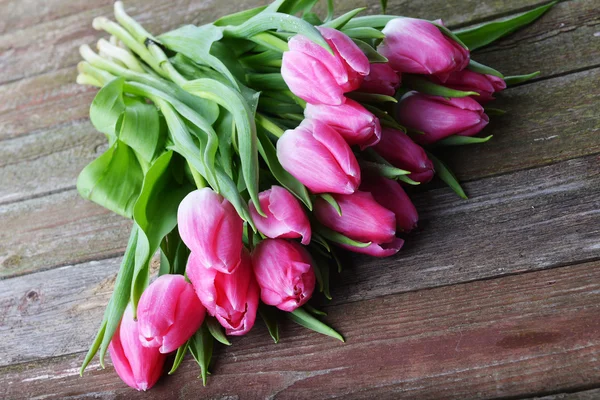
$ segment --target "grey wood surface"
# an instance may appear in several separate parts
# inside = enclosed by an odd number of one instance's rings
[[[197,379],[198,367],[188,358],[175,376],[166,378],[144,397],[279,398],[508,398],[587,399],[599,397],[600,377],[599,345],[600,175],[600,17],[597,0],[561,1],[538,22],[472,57],[510,74],[541,70],[541,76],[532,82],[505,91],[493,106],[508,110],[508,116],[494,117],[486,132],[495,136],[489,144],[453,149],[446,156],[471,197],[465,202],[439,184],[413,195],[421,215],[420,226],[397,256],[386,260],[348,257],[344,272],[334,281],[327,320],[347,337],[346,345],[285,323],[282,343],[273,346],[262,325],[227,349],[219,348],[208,387],[203,388]],[[104,138],[90,126],[86,113],[96,90],[74,84],[79,44],[93,44],[102,35],[91,28],[92,17],[111,14],[112,1],[0,0],[0,224],[0,398],[127,398],[142,397],[119,381],[111,367],[100,372],[96,359],[83,379],[76,372],[99,324],[126,243],[130,222],[78,197],[74,189],[77,172],[105,149]],[[434,19],[440,17],[451,26],[464,26],[502,17],[537,6],[545,1],[403,0],[389,2],[390,13]],[[183,24],[208,22],[225,13],[265,3],[259,0],[233,2],[177,0],[173,2],[126,0],[126,8],[156,34]],[[337,1],[340,11],[365,5],[359,0]],[[367,12],[379,12],[378,2],[372,1]]]

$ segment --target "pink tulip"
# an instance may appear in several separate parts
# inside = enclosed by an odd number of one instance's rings
[[[375,151],[391,164],[398,168],[413,172],[407,177],[421,183],[427,183],[434,177],[434,169],[433,164],[422,147],[418,145],[409,137],[404,132],[389,128],[384,128],[380,142],[374,147]]]
[[[332,128],[317,120],[305,120],[296,129],[286,131],[277,142],[277,155],[282,166],[286,170],[314,193],[353,193],[360,183],[360,170],[356,159],[351,149],[341,136]]]
[[[341,217],[334,208],[326,201],[320,197],[314,202],[314,213],[316,218],[325,226],[344,235],[353,240],[366,243],[371,242],[370,246],[362,248],[345,245],[340,245],[352,251],[382,257],[395,254],[403,244],[402,240],[395,237],[396,222],[394,213],[376,202],[372,195],[367,192],[358,191],[349,195],[334,194],[334,198],[340,207],[342,213]]]
[[[310,255],[301,244],[281,239],[268,239],[261,242],[255,249],[252,255],[252,261],[256,278],[261,290],[261,299],[266,304],[275,306],[281,310],[290,312],[306,303],[312,295],[315,285],[315,276]]]
[[[397,104],[396,115],[398,122],[410,129],[424,133],[411,137],[419,144],[430,144],[442,139],[451,135],[471,136],[476,134],[488,124],[489,119],[481,105],[469,97],[447,99],[442,97],[426,95],[414,92],[410,92]]]
[[[242,248],[243,223],[231,203],[209,188],[204,188],[192,192],[185,197],[178,208],[178,224],[180,236],[188,248],[194,253],[197,260],[206,268],[213,268],[224,273],[232,273],[240,262],[240,256]]]
[[[139,330],[138,323],[134,320],[131,305],[126,310],[118,327],[109,345],[109,353],[116,372],[123,381],[129,386],[140,391],[144,391],[151,388],[158,380],[162,373],[166,355],[160,353],[158,348],[144,347],[139,339]]]
[[[347,98],[346,103],[338,106],[324,105],[313,105],[309,104],[306,106],[304,114],[307,119],[317,120],[326,124],[335,129],[345,140],[350,145],[360,145],[361,149],[374,145],[379,141],[381,134],[381,127],[378,118],[357,102]]]
[[[197,297],[192,285],[186,281],[184,275],[162,275],[144,291],[139,301],[137,313],[140,334],[139,339],[144,347],[158,347],[160,352],[165,354],[176,350],[186,342],[200,327],[205,317],[205,309]]]
[[[364,79],[359,90],[362,92],[381,94],[390,96],[394,96],[395,93],[401,82],[401,78],[400,74],[393,70],[388,63],[372,63],[370,69],[370,73]]]
[[[433,24],[425,20],[410,18],[396,18],[387,23],[382,32],[386,36],[377,51],[388,59],[391,67],[398,72],[421,74],[435,74],[441,77],[451,72],[464,69],[469,63],[469,52],[456,42],[446,36]]]
[[[311,229],[309,221],[302,207],[297,199],[285,189],[279,186],[274,185],[268,190],[264,191],[259,194],[259,199],[262,210],[266,213],[266,218],[259,215],[251,200],[249,207],[250,213],[257,228],[261,233],[270,238],[302,238],[302,244],[309,245],[311,238]]]
[[[494,99],[493,94],[503,90],[506,88],[506,84],[504,80],[498,77],[492,75],[479,73],[464,69],[465,70],[452,72],[444,82],[440,79],[434,76],[430,78],[435,82],[456,90],[477,92],[480,95],[471,97],[478,102],[484,104]]]
[[[210,315],[214,316],[226,330],[226,334],[239,336],[247,333],[252,327],[255,321],[260,292],[259,287],[254,278],[250,257],[247,251],[243,249],[241,260],[237,269],[230,274],[221,273],[213,268],[205,269],[196,254],[192,252],[188,260],[186,272],[193,285],[198,297]]]
[[[367,57],[349,37],[337,30],[323,27],[317,27],[333,51],[334,55],[302,35],[296,35],[289,42],[289,51],[284,53],[282,62],[281,73],[290,90],[299,97],[312,104],[322,104],[339,105],[345,102],[344,93],[357,89],[360,85],[364,76],[369,73],[369,63]]]
[[[361,189],[370,192],[374,199],[381,205],[395,214],[396,222],[396,231],[409,232],[417,226],[418,218],[417,210],[404,190],[398,182],[380,176],[374,175],[366,177],[361,184]]]

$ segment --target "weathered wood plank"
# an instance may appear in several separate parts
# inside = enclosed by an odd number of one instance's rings
[[[137,393],[120,382],[110,367],[101,372],[94,363],[83,379],[76,374],[84,353],[2,368],[0,375],[0,393],[10,399],[40,397],[48,398],[89,396],[104,398],[184,398],[194,397],[261,399],[267,398],[290,399],[314,398],[318,387],[319,398],[393,399],[404,398],[439,399],[441,394],[448,399],[513,397],[563,390],[570,391],[599,384],[600,361],[600,263],[586,264],[385,297],[326,308],[329,313],[327,321],[344,333],[348,343],[344,344],[285,323],[281,342],[274,346],[262,325],[243,338],[233,338],[233,347],[218,349],[208,386],[204,388],[198,378],[198,366],[187,358],[174,376],[166,377],[148,393]],[[96,304],[103,294],[80,303],[65,296],[60,307],[70,311],[66,324],[70,352],[78,351],[83,339],[91,336],[95,326],[86,325],[88,316],[100,317],[100,311]],[[33,288],[43,288],[42,284],[22,285],[19,279],[14,279],[15,285],[19,286],[24,319],[20,326],[31,324],[31,314],[49,305],[42,289],[27,297]],[[107,282],[107,276],[98,271],[98,282]],[[81,291],[89,295],[94,288],[82,285]],[[5,323],[15,318],[12,311],[5,318]],[[52,338],[45,336],[42,340],[52,346]],[[69,271],[72,278],[80,275],[75,271]],[[30,334],[42,336],[31,329]]]
[[[552,76],[570,71],[585,69],[591,66],[600,66],[600,15],[597,0],[562,1],[556,5],[545,15],[533,24],[506,38],[491,47],[476,52],[473,57],[484,64],[492,66],[507,75],[515,75],[537,71],[541,71],[540,77]]]
[[[427,288],[548,268],[600,258],[600,171],[597,157],[588,157],[550,166],[477,182],[466,188],[473,194],[470,201],[462,201],[445,189],[430,191],[418,196],[417,201],[422,207],[422,229],[409,238],[406,247],[398,256],[386,259],[357,257],[347,264],[343,273],[332,277],[333,304],[339,304]],[[102,305],[107,302],[108,289],[104,290],[104,298],[95,294],[92,300],[87,300],[91,293],[98,293],[109,275],[116,273],[118,259],[81,264],[62,269],[54,269],[0,281],[0,306],[5,316],[0,329],[6,329],[0,353],[7,355],[0,362],[5,365],[38,357],[62,355],[60,349],[74,348],[75,338],[55,335],[42,347],[27,349],[31,341],[23,340],[27,335],[45,335],[56,326],[67,325],[74,314],[73,304],[81,304],[86,314],[101,315]],[[93,227],[84,220],[91,211],[83,207],[79,218],[79,208],[65,200],[65,207],[71,211],[72,219],[58,234],[65,235],[66,239],[48,235],[48,246],[54,246],[57,256],[47,252],[48,263],[60,255],[68,263],[70,251],[80,252],[76,257],[98,257],[101,252],[122,251],[127,233],[124,220],[114,219],[113,223],[104,222]],[[13,244],[8,237],[0,240],[6,251],[36,246],[30,243],[22,244],[26,235],[22,234]],[[96,324],[81,335],[81,349],[87,346]],[[26,295],[32,290],[39,294],[33,298],[46,299],[47,303],[29,302]],[[34,260],[22,257],[22,265],[29,266]],[[29,219],[38,220],[36,215],[21,218],[24,224]],[[9,221],[4,226],[9,233],[14,222]],[[44,231],[44,221],[40,221],[37,230]],[[94,311],[84,305],[93,300]],[[114,244],[115,249],[107,249],[110,243]],[[12,266],[5,263],[5,272]],[[42,325],[48,330],[37,330]],[[73,282],[79,283],[69,289]]]
[[[509,89],[500,95],[496,105],[509,111],[506,116],[493,117],[490,126],[483,132],[494,135],[493,140],[483,145],[454,147],[445,155],[461,179],[466,181],[600,152],[600,121],[597,116],[600,112],[600,88],[596,83],[600,78],[600,68]],[[92,93],[85,91],[70,96],[67,91],[50,95],[57,101],[41,102],[39,112],[50,117],[33,119],[21,118],[22,111],[15,114],[18,120],[15,135],[24,132],[19,125],[22,121],[27,129],[44,125],[50,120],[51,125],[64,119],[83,118],[71,124],[67,122],[57,128],[44,128],[36,133],[3,141],[0,147],[0,204],[73,187],[80,170],[103,150],[104,139],[86,120]],[[65,113],[55,111],[67,107]],[[560,97],[563,103],[554,101]]]
[[[513,2],[502,4],[497,2],[481,5],[474,1],[446,2],[435,0],[428,0],[419,4],[405,0],[400,0],[389,3],[389,12],[405,15],[429,17],[436,15],[452,15],[446,22],[453,25],[486,19],[499,14],[515,13],[542,3],[544,0],[528,0],[521,2]],[[24,29],[34,25],[82,13],[82,12],[106,7],[112,4],[112,0],[98,0],[78,2],[59,0],[46,0],[42,2],[31,0],[23,1],[8,1],[3,10],[3,18],[0,22],[0,34],[19,29]],[[340,0],[335,2],[336,10],[345,11],[353,8],[364,7],[366,2],[369,7],[368,13],[380,13],[377,2]],[[251,7],[255,5],[256,1],[246,3],[245,7]],[[126,3],[129,7],[133,1],[127,0]],[[462,14],[457,14],[456,9],[462,10]],[[244,7],[240,5],[240,10]]]
[[[556,394],[540,397],[534,397],[527,400],[596,400],[600,398],[600,389],[593,389],[579,392],[571,393],[564,393]]]
[[[0,207],[0,217],[3,227],[0,237],[0,277],[6,277],[79,262],[83,260],[93,260],[117,256],[123,252],[127,243],[128,233],[131,224],[128,220],[79,197],[75,189],[43,197]]]
[[[0,36],[0,84],[75,65],[79,60],[77,49],[83,43],[93,44],[104,35],[93,30],[90,24],[93,18],[102,15],[111,16],[111,6],[106,6],[5,34]],[[127,3],[127,9],[152,32],[159,33],[169,30],[186,23],[200,24],[212,21],[222,15],[259,4],[266,4],[268,0],[249,0],[243,4],[213,1],[209,2],[190,2],[183,0],[172,2],[146,1],[136,0]],[[450,24],[462,23],[522,9],[546,1],[530,0],[510,4],[492,0],[482,2],[474,0],[464,1],[455,0],[448,2],[437,0],[425,2],[402,1],[398,4],[390,3],[390,13],[395,13],[432,19],[443,18]],[[367,2],[358,0],[344,3],[339,12],[367,4],[372,5],[371,12],[378,11],[378,2]],[[571,39],[573,43],[579,42]]]
[[[88,86],[79,85],[75,83],[77,72],[75,68],[68,67],[63,69],[20,80],[9,84],[0,85],[0,136],[0,140],[12,138],[23,135],[29,135],[35,132],[44,133],[57,125],[74,123],[88,119],[90,105],[98,89]]]

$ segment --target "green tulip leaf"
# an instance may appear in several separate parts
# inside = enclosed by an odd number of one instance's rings
[[[488,22],[476,27],[461,29],[454,32],[468,47],[472,51],[490,44],[496,40],[509,34],[531,23],[541,16],[558,2],[555,1],[522,14],[499,21]]]
[[[452,189],[460,197],[464,199],[468,199],[464,191],[453,173],[446,164],[429,152],[427,152],[429,159],[433,162],[436,173],[436,175]]]
[[[224,34],[230,36],[250,39],[257,34],[271,30],[278,30],[300,34],[326,49],[329,53],[333,55],[333,51],[317,29],[308,22],[294,16],[276,12],[268,13],[263,12],[253,17],[244,23],[238,26],[224,28]]]
[[[141,190],[144,177],[142,169],[134,151],[118,139],[107,151],[83,169],[77,180],[77,188],[81,196],[94,202],[116,213],[129,218],[133,217],[133,208]]]
[[[479,96],[479,93],[470,91],[465,91],[455,90],[432,82],[424,78],[413,75],[405,74],[402,76],[403,86],[421,93],[431,95],[439,96],[447,98],[458,98],[472,96]]]
[[[335,330],[319,320],[308,312],[302,308],[298,308],[292,312],[287,314],[290,319],[300,325],[316,332],[332,337],[341,341],[345,342],[344,338]]]
[[[119,120],[125,109],[125,105],[123,95],[123,88],[124,78],[115,78],[99,90],[91,104],[90,111],[90,120],[93,126],[99,131],[105,134],[109,137],[110,144],[112,144],[118,135],[117,128]]]
[[[219,26],[237,26],[242,24],[251,18],[260,13],[268,7],[266,6],[262,6],[242,11],[224,16],[216,20],[212,25]]]
[[[137,244],[139,229],[134,223],[124,256],[123,257],[119,271],[117,275],[113,292],[104,313],[103,320],[100,328],[91,347],[86,355],[79,374],[82,375],[85,369],[99,350],[100,365],[104,368],[104,358],[111,340],[119,325],[130,298],[131,283],[135,266],[135,252]]]
[[[351,19],[344,27],[348,29],[352,28],[369,27],[380,29],[384,28],[387,23],[394,19],[403,17],[399,16],[387,15],[371,15],[367,16],[357,17]]]
[[[364,39],[368,40],[373,39],[382,39],[386,37],[381,31],[374,28],[368,27],[358,27],[356,28],[351,28],[343,29],[342,32],[351,38],[356,39]]]
[[[127,106],[123,112],[121,126],[119,134],[119,140],[131,147],[143,160],[149,163],[153,160],[161,141],[161,124],[157,108],[153,105],[137,99],[126,99]]]
[[[223,37],[222,30],[223,29],[211,24],[207,24],[199,27],[192,25],[186,25],[173,31],[168,32],[158,37],[166,47],[176,52],[184,55],[195,62],[199,64],[208,66],[219,72],[229,80],[231,86],[238,89],[238,85],[236,80],[228,68],[221,60],[210,53],[212,45]]]
[[[326,193],[324,194],[317,195],[320,197],[333,207],[336,211],[337,213],[340,217],[342,216],[342,212],[341,208],[338,203],[335,199],[331,194]]]
[[[237,142],[245,184],[259,214],[264,216],[258,200],[258,160],[256,127],[254,121],[254,113],[248,103],[240,93],[221,83],[214,80],[206,79],[201,79],[188,82],[183,86],[184,90],[200,97],[212,100],[226,109],[233,115],[237,131]]]
[[[536,77],[540,75],[540,71],[537,71],[532,73],[523,75],[511,76],[505,77],[504,79],[507,86],[511,86],[525,82]]]
[[[331,241],[335,243],[342,244],[354,247],[363,248],[368,247],[372,242],[361,242],[353,240],[342,234],[338,232],[332,230],[321,225],[316,225],[314,228],[315,231],[324,238]]]
[[[214,341],[212,336],[209,331],[206,323],[203,323],[200,329],[192,337],[189,342],[190,343],[189,348],[192,355],[200,367],[201,371],[200,377],[202,378],[203,386],[206,386],[207,375],[209,374],[208,369],[212,356]]]
[[[367,57],[370,63],[384,63],[388,62],[388,59],[379,53],[369,44],[359,39],[353,39],[353,41],[361,50]]]
[[[352,92],[346,93],[346,96],[356,101],[360,102],[373,103],[377,104],[378,103],[397,103],[398,101],[397,99],[391,96],[380,94],[361,92],[356,91]]]
[[[339,30],[343,28],[344,26],[361,12],[366,10],[366,6],[361,8],[357,8],[346,13],[322,25],[322,26],[331,28]]]
[[[212,337],[221,343],[228,346],[231,345],[224,332],[222,327],[216,318],[207,315],[205,318],[205,323]]]
[[[443,146],[459,146],[464,145],[484,143],[490,140],[494,135],[490,135],[482,138],[456,135],[452,135],[435,143],[436,145]]]
[[[277,310],[262,303],[259,303],[258,311],[265,324],[274,343],[278,343],[280,339],[277,318]]]
[[[471,59],[467,68],[468,69],[470,70],[478,73],[492,75],[500,78],[504,78],[503,74],[496,70],[492,68],[477,62],[472,59]]]
[[[178,348],[172,367],[168,373],[168,375],[171,375],[176,372],[180,365],[183,360],[184,357],[188,350],[190,341],[188,340],[185,344]]]
[[[194,188],[187,183],[181,184],[174,180],[170,170],[171,161],[173,157],[173,151],[167,151],[152,164],[145,177],[142,191],[135,205],[134,218],[140,229],[136,251],[135,269],[132,282],[131,301],[135,310],[140,297],[149,282],[149,266],[151,259],[164,237],[168,235],[175,227],[177,223],[177,212],[179,205],[183,199]]]

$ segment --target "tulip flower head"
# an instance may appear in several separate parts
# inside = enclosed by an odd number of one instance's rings
[[[116,372],[125,384],[137,390],[142,391],[150,389],[158,380],[162,373],[166,355],[161,353],[157,347],[147,347],[143,346],[139,339],[139,328],[138,323],[134,320],[132,307],[128,306],[116,331],[109,345],[109,353]]]
[[[440,78],[454,71],[460,71],[468,65],[470,57],[469,51],[453,40],[445,35],[431,22],[419,19],[409,18],[397,18],[388,22],[382,31],[386,36],[378,48],[378,52],[388,59],[391,66],[396,72],[422,74],[437,74]]]
[[[360,85],[364,76],[368,75],[370,66],[367,58],[357,45],[346,35],[337,30],[324,27],[318,27],[320,32],[333,51],[333,55],[324,48],[302,35],[296,35],[289,40],[289,51],[284,53],[282,62],[281,73],[287,85],[294,94],[311,104],[320,104],[339,105],[345,102],[344,93],[357,89]]]
[[[339,106],[321,105],[313,105],[309,104],[306,106],[304,114],[307,119],[317,120],[335,129],[344,139],[350,145],[359,145],[361,149],[374,145],[379,142],[381,135],[381,128],[379,119],[357,102],[348,98],[345,103]]]
[[[388,63],[373,63],[370,67],[370,73],[364,79],[359,90],[363,92],[381,94],[390,96],[394,96],[396,90],[399,86],[401,81],[401,75],[394,70]]]
[[[472,96],[472,98],[481,104],[484,104],[494,99],[493,94],[503,90],[506,88],[506,84],[503,79],[492,75],[479,73],[465,69],[464,70],[452,72],[444,81],[434,76],[430,78],[435,82],[456,90],[465,91],[469,91],[479,93],[479,96]]]
[[[398,122],[410,129],[424,133],[412,137],[418,144],[431,144],[451,135],[472,136],[481,131],[488,124],[489,119],[481,105],[469,97],[447,99],[442,97],[426,95],[414,92],[408,92],[396,106],[396,118]]]
[[[418,215],[417,210],[404,190],[398,182],[376,175],[370,175],[364,179],[361,185],[361,190],[370,192],[374,199],[381,205],[394,213],[396,222],[396,230],[407,233],[414,229],[417,225],[418,219]]]
[[[360,183],[360,171],[357,160],[349,146],[340,135],[334,129],[319,121],[305,119],[296,129],[286,131],[277,142],[277,155],[282,167],[314,193],[353,193]]]
[[[253,273],[250,257],[247,251],[243,250],[240,264],[236,270],[229,274],[220,272],[213,268],[206,269],[193,251],[188,260],[186,271],[198,297],[210,315],[215,317],[225,329],[227,335],[245,335],[254,325],[259,300],[260,290]]]
[[[206,268],[213,268],[224,273],[231,273],[236,269],[240,262],[242,246],[243,222],[230,202],[209,188],[204,188],[189,193],[180,204],[178,211],[178,224],[180,236],[185,244],[195,255],[195,259]]]
[[[252,218],[259,232],[270,238],[302,238],[302,244],[306,245],[310,243],[311,237],[311,230],[310,223],[306,214],[300,203],[292,194],[282,187],[274,185],[268,190],[259,193],[259,199],[262,210],[266,213],[266,218],[259,215],[254,204],[250,201],[249,208]]]
[[[167,274],[159,277],[144,291],[139,301],[137,312],[139,331],[139,340],[145,347],[158,347],[161,353],[169,353],[176,350],[186,342],[200,327],[205,317],[205,309],[196,295],[193,286],[185,280],[184,275],[173,275]]]
[[[275,306],[281,310],[290,312],[306,303],[312,295],[315,285],[315,276],[310,255],[303,246],[297,243],[280,239],[268,239],[261,242],[255,249],[252,255],[252,262],[256,278],[261,290],[261,299],[266,304]]]
[[[401,131],[389,128],[383,128],[382,137],[380,141],[374,148],[377,153],[387,161],[396,167],[402,169],[413,172],[408,177],[413,180],[422,183],[427,183],[434,177],[434,167],[432,161],[428,158],[424,149],[413,141],[408,135]]]
[[[394,213],[376,202],[371,193],[358,191],[349,195],[336,194],[332,195],[337,202],[342,212],[341,217],[333,206],[320,197],[316,199],[314,206],[314,213],[319,222],[325,226],[344,235],[353,240],[371,244],[366,247],[357,247],[346,245],[340,246],[352,251],[380,257],[385,257],[396,253],[403,245],[404,241],[395,237],[396,222]]]

